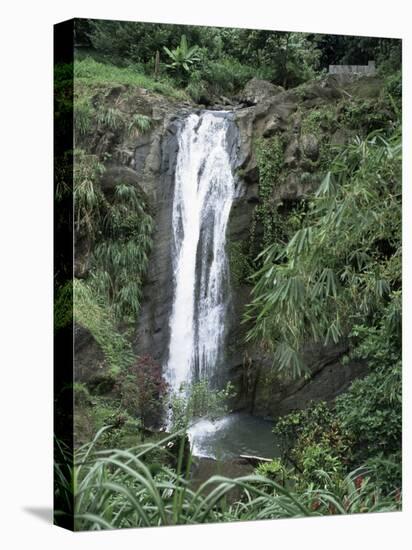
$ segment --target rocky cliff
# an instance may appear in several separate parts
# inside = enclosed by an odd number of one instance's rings
[[[281,154],[280,169],[270,197],[285,219],[295,205],[318,185],[324,172],[328,153],[333,146],[342,145],[356,133],[348,112],[348,104],[353,100],[372,101],[379,93],[382,82],[376,77],[353,78],[336,75],[286,91],[267,82],[253,79],[227,109],[233,109],[239,132],[236,172],[241,190],[233,205],[228,232],[228,245],[250,242],[256,204],[261,202],[259,165],[256,153],[256,141],[279,139]],[[88,150],[106,160],[106,169],[101,180],[102,191],[107,195],[120,183],[129,183],[139,188],[148,199],[155,220],[152,251],[143,290],[139,320],[133,340],[135,354],[148,354],[161,364],[166,360],[169,337],[169,321],[173,296],[171,251],[172,247],[171,219],[178,132],[184,117],[199,106],[179,102],[145,90],[118,86],[107,90],[99,100],[122,111],[126,119],[137,112],[147,115],[153,123],[148,130],[135,137],[122,130],[91,131],[83,138]],[[238,392],[235,408],[247,408],[256,414],[274,416],[305,405],[312,399],[332,399],[347,387],[352,379],[365,373],[365,366],[360,364],[341,365],[340,359],[347,350],[346,343],[327,349],[317,346],[308,348],[308,364],[313,376],[297,381],[279,380],[271,374],[271,360],[260,350],[242,343],[245,329],[241,321],[245,304],[249,301],[251,286],[243,280],[232,287],[232,307],[229,323],[227,364],[229,377],[236,385]],[[92,248],[78,236],[76,244],[76,275],[82,277],[87,273],[88,257]],[[261,240],[264,230],[258,220],[253,239]],[[88,343],[83,336],[79,341],[83,351]],[[90,337],[90,350],[95,345]],[[90,352],[87,360],[93,363]]]

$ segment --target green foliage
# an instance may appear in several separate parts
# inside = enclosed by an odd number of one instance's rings
[[[248,340],[258,340],[274,352],[274,364],[278,370],[286,369],[295,376],[300,376],[304,369],[299,351],[304,343],[311,340],[326,344],[338,342],[358,320],[367,319],[372,326],[379,319],[381,311],[388,299],[400,286],[401,176],[401,146],[399,133],[396,128],[387,140],[378,134],[362,140],[357,138],[337,156],[318,190],[308,203],[307,213],[302,222],[302,226],[280,252],[277,243],[271,243],[263,253],[263,266],[257,273],[252,302],[247,309],[245,319],[255,324],[248,334]]]
[[[73,286],[71,280],[55,291],[54,308],[54,330],[57,331],[71,325],[73,321]]]
[[[73,280],[74,299],[74,318],[77,323],[83,327],[89,330],[103,351],[106,360],[114,373],[118,372],[132,362],[134,357],[130,344],[124,336],[118,332],[114,319],[111,314],[110,309],[96,294],[87,282],[76,279]]]
[[[325,472],[331,480],[337,481],[343,479],[345,467],[338,455],[337,457],[336,449],[328,444],[318,443],[304,448],[301,454],[298,458],[303,472],[301,478],[300,483],[316,483],[319,487],[324,479]]]
[[[395,490],[395,494],[399,494],[402,486],[402,454],[400,450],[391,454],[384,454],[382,453],[374,456],[366,461],[366,466],[374,483],[379,487],[383,494],[392,494]]]
[[[270,74],[265,77],[282,86],[295,86],[313,77],[318,64],[319,52],[309,39],[309,35],[302,33],[278,32],[260,30],[238,29],[222,29],[223,47],[225,54],[243,63],[256,68],[258,70],[263,67],[270,68]]]
[[[178,431],[186,428],[194,420],[201,418],[206,418],[214,420],[228,413],[228,399],[234,396],[233,387],[229,381],[224,389],[218,390],[211,388],[208,380],[205,379],[187,386],[183,386],[180,391],[172,395],[170,404],[171,408],[171,423],[173,431]]]
[[[74,110],[74,127],[76,136],[82,136],[87,135],[90,131],[92,127],[93,121],[95,115],[95,111],[88,98],[84,98],[80,99],[75,99],[73,104]]]
[[[398,102],[398,106],[401,107],[402,93],[402,74],[400,70],[388,76],[385,80],[385,91],[386,95],[393,98]]]
[[[209,86],[207,81],[203,80],[200,72],[194,71],[191,75],[187,86],[186,91],[193,101],[197,103],[208,102],[209,100]]]
[[[351,36],[324,34],[314,34],[310,37],[314,46],[320,51],[320,65],[326,68],[331,64],[345,64],[358,65],[367,64],[369,60],[375,60],[379,70],[385,73],[399,69],[401,62],[401,40],[397,39]]]
[[[173,47],[176,41],[176,37],[185,34],[190,42],[198,42],[201,28],[192,26],[116,21],[90,20],[89,39],[95,51],[105,56],[106,60],[112,60],[117,63],[135,63],[150,64],[157,51],[162,51],[164,46]]]
[[[366,135],[376,130],[393,127],[398,114],[394,112],[387,100],[381,98],[377,99],[370,99],[352,98],[343,103],[340,112],[340,119],[341,123],[356,131],[362,135]]]
[[[109,393],[106,389],[103,394],[99,395],[94,384],[90,382],[86,384],[76,382],[73,386],[75,402],[74,417],[74,438],[76,447],[90,440],[96,432],[103,427],[108,427],[99,439],[98,444],[99,449],[115,448],[124,449],[137,444],[146,439],[152,439],[157,437],[146,430],[145,422],[150,416],[139,417],[139,409],[134,409],[128,406],[132,403],[127,401],[127,392],[129,391],[128,397],[133,400],[132,388],[123,383],[126,379],[126,374],[131,372],[128,368],[123,370],[110,380],[111,388]],[[143,393],[144,389],[137,385],[135,379],[133,390],[135,395]],[[109,382],[107,376],[105,382]]]
[[[360,468],[351,472],[343,479],[335,479],[325,472],[319,471],[318,475],[322,479],[324,488],[316,489],[309,493],[311,498],[311,509],[323,515],[338,514],[369,513],[377,511],[386,511],[400,509],[400,493],[395,495],[383,496],[378,486],[373,482],[364,468]]]
[[[266,139],[262,138],[256,141],[255,148],[256,161],[259,171],[259,196],[261,200],[265,202],[270,200],[283,162],[283,146],[279,136],[274,136],[276,137]]]
[[[258,465],[255,470],[255,473],[260,476],[266,477],[284,486],[287,480],[291,475],[291,470],[286,467],[285,466],[281,459],[276,458],[269,462],[263,462]]]
[[[248,252],[248,243],[244,241],[232,241],[228,243],[228,254],[231,278],[232,282],[236,285],[249,284],[249,277],[254,273],[254,267]]]
[[[94,433],[106,427],[98,441],[98,447],[102,449],[113,448],[125,448],[140,443],[140,438],[141,420],[134,415],[129,414],[129,412],[123,408],[119,400],[109,399],[102,396],[92,396],[91,401],[92,405],[90,422],[93,427]],[[82,416],[87,414],[85,409],[75,411],[75,415]]]
[[[97,292],[113,309],[115,317],[119,319],[126,318],[135,319],[139,311],[143,277],[146,271],[148,263],[148,255],[152,244],[151,237],[153,226],[152,216],[148,213],[145,200],[135,187],[127,184],[118,184],[115,189],[112,203],[107,203],[100,236],[93,253],[91,276],[91,283]]]
[[[261,223],[263,226],[263,246],[265,247],[275,240],[276,233],[277,213],[277,209],[273,199],[273,193],[275,188],[279,182],[279,177],[283,161],[283,145],[279,136],[267,139],[261,138],[255,142],[255,152],[256,160],[259,172],[259,195],[260,203],[255,207],[251,235],[251,249],[253,249],[256,223]]]
[[[315,483],[319,486],[322,481],[318,471],[326,472],[328,476],[335,480],[343,478],[351,459],[352,451],[353,437],[349,429],[338,419],[333,411],[323,402],[318,402],[301,411],[291,413],[278,419],[273,430],[280,447],[283,458],[294,466],[299,486],[304,486],[310,483]]]
[[[153,69],[153,60],[157,51],[164,52],[173,63],[179,63],[175,66],[187,72],[183,65],[190,49],[183,42],[175,49],[176,36],[185,36],[195,49],[194,54],[206,59],[214,62],[229,59],[228,65],[245,66],[251,75],[270,79],[282,85],[295,85],[313,76],[318,63],[319,52],[308,34],[223,28],[124,22],[116,21],[89,21],[90,29],[88,35],[94,54],[100,56],[105,62],[110,61],[116,64],[140,63],[147,71]],[[266,69],[265,75],[260,74]]]
[[[96,118],[99,130],[109,130],[116,131],[122,128],[125,124],[124,119],[124,115],[118,108],[114,107],[107,107],[103,105],[98,109],[96,114]]]
[[[336,114],[331,106],[324,105],[309,110],[302,118],[302,122],[301,129],[302,133],[311,133],[317,136],[319,135],[320,130],[331,131],[336,128]]]
[[[257,68],[250,65],[240,63],[237,59],[229,57],[223,57],[215,60],[211,59],[208,51],[204,49],[199,51],[201,61],[191,73],[186,90],[195,101],[209,102],[211,96],[231,95],[239,92],[249,79],[254,77],[263,78],[271,78],[266,68]]]
[[[152,121],[150,117],[148,116],[137,113],[132,116],[128,126],[128,131],[131,136],[136,137],[145,132],[151,127]]]
[[[137,357],[137,361],[130,365],[120,373],[117,382],[117,391],[120,396],[122,410],[125,410],[134,417],[139,416],[143,426],[158,424],[162,417],[164,410],[164,400],[166,396],[167,387],[163,379],[161,366],[157,363],[149,356]]]
[[[82,68],[82,76],[95,78],[98,71],[100,82],[109,78],[108,73],[112,75],[111,81],[140,86],[173,96],[184,95],[182,90],[177,90],[182,84],[187,85],[187,93],[196,101],[203,101],[212,94],[234,94],[252,77],[263,78],[286,87],[293,87],[324,73],[330,63],[367,63],[369,59],[375,59],[381,73],[386,75],[400,68],[401,53],[399,40],[383,39],[244,29],[221,28],[114,21],[99,21],[89,20],[77,22],[81,42],[87,45],[86,55],[92,56],[102,67],[90,69]],[[167,62],[174,78],[174,84],[160,74],[168,69]],[[85,54],[78,50],[76,63],[83,63]],[[176,36],[182,37],[180,45],[176,48]],[[118,71],[127,70],[121,75]],[[187,42],[193,45],[190,49]]]
[[[390,392],[394,391],[395,387],[400,393],[401,380],[400,369],[389,365],[384,369],[373,372],[365,378],[354,382],[351,387],[351,391],[339,397],[336,404],[337,414],[347,428],[354,434],[359,446],[356,456],[359,461],[365,460],[369,457],[382,453],[391,453],[399,450],[401,442],[402,414],[400,399],[400,394],[395,401],[391,400],[388,391],[387,379],[389,375],[391,381]]]
[[[395,293],[382,313],[382,317],[378,326],[354,326],[351,335],[353,346],[352,357],[359,360],[367,361],[371,372],[365,378],[354,381],[349,391],[336,399],[336,416],[344,426],[353,433],[356,443],[353,462],[358,464],[365,462],[371,466],[377,483],[381,483],[384,490],[399,488],[401,477],[402,406],[401,349],[401,306],[400,293]]]
[[[172,62],[167,65],[167,67],[178,74],[181,79],[184,79],[185,73],[190,73],[194,65],[200,60],[198,56],[198,47],[196,46],[188,47],[186,35],[182,34],[181,38],[180,45],[171,50],[165,46],[162,47]]]
[[[74,71],[75,87],[79,92],[83,87],[94,88],[113,84],[139,87],[158,92],[167,96],[182,100],[188,98],[183,90],[178,90],[168,79],[157,80],[145,74],[138,72],[132,67],[120,67],[107,63],[101,63],[89,57],[84,59],[75,61],[74,66]]]
[[[96,155],[87,154],[83,149],[76,149],[74,152],[74,169],[73,173],[74,179],[74,192],[73,194],[76,230],[86,232],[93,237],[97,226],[100,214],[100,208],[103,202],[103,195],[98,184],[98,180],[104,172],[104,167]]]
[[[309,486],[304,493],[294,493],[275,481],[263,476],[253,475],[232,479],[219,476],[212,477],[194,491],[189,481],[190,457],[187,468],[183,470],[183,456],[181,452],[176,471],[160,464],[154,469],[147,461],[148,455],[154,448],[164,447],[176,436],[171,436],[156,444],[139,445],[128,450],[115,450],[97,451],[98,441],[105,429],[99,431],[93,441],[76,450],[73,464],[70,455],[63,445],[56,443],[60,452],[56,453],[55,474],[55,485],[56,501],[60,504],[55,513],[56,524],[64,524],[66,516],[74,515],[76,530],[95,530],[134,527],[267,519],[366,512],[392,511],[399,508],[399,502],[394,498],[383,498],[377,489],[365,478],[360,479],[358,472],[352,473],[338,485],[326,484],[328,489],[315,489]],[[231,504],[226,497],[233,488],[238,488],[241,497]]]
[[[324,176],[327,171],[332,160],[333,151],[330,142],[330,137],[338,127],[337,116],[336,112],[330,105],[324,105],[312,109],[302,114],[301,133],[302,137],[307,136],[317,141],[319,145],[319,154],[317,159],[313,160],[304,154],[304,161],[311,172],[316,172],[319,180]]]
[[[291,413],[278,419],[273,430],[281,450],[284,463],[291,464],[292,470],[289,479],[293,479],[295,486],[301,489],[311,482],[319,487],[326,480],[338,485],[350,469],[365,465],[368,476],[384,495],[388,495],[400,490],[402,477],[401,442],[402,436],[400,354],[399,340],[392,334],[385,338],[385,322],[380,331],[356,328],[354,332],[359,340],[352,353],[353,357],[363,358],[369,362],[372,372],[364,378],[354,381],[348,391],[337,398],[335,408],[329,408],[322,402],[313,405],[302,411]],[[325,471],[328,475],[324,479]]]

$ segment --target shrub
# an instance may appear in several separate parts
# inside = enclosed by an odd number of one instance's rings
[[[385,455],[382,453],[368,459],[365,464],[371,478],[376,485],[381,489],[382,493],[386,495],[395,492],[400,493],[402,486],[402,455],[400,449],[396,452]]]
[[[160,364],[156,363],[150,356],[145,355],[138,358],[137,361],[130,365],[120,373],[117,386],[117,390],[120,395],[121,404],[129,414],[135,417],[139,416],[144,426],[156,424],[161,420],[164,412],[164,401],[166,394],[167,386],[162,376],[162,370]]]
[[[230,272],[232,282],[236,285],[246,284],[249,283],[249,278],[254,272],[252,260],[246,250],[248,243],[244,241],[232,241],[228,243],[228,252]]]
[[[274,368],[279,371],[286,371],[297,378],[306,372],[301,352],[303,345],[313,341],[326,345],[339,342],[357,322],[366,322],[372,326],[376,324],[391,293],[400,288],[401,215],[401,149],[399,129],[394,128],[389,139],[378,133],[364,140],[357,139],[342,150],[332,163],[328,173],[314,195],[308,202],[301,228],[291,237],[288,243],[280,248],[278,242],[271,242],[261,255],[262,267],[256,274],[251,303],[247,306],[244,319],[254,323],[247,335],[247,340],[254,340],[272,351]]]
[[[83,136],[89,133],[92,127],[93,120],[95,115],[95,112],[88,98],[75,98],[74,103],[74,129],[77,137]]]
[[[171,408],[171,424],[173,432],[186,428],[191,422],[197,418],[208,418],[213,420],[217,418],[225,415],[228,411],[227,405],[228,399],[234,396],[232,384],[228,383],[224,389],[220,390],[211,388],[208,381],[205,379],[189,385],[185,385],[180,388],[180,391],[172,395],[170,404]]]
[[[123,368],[130,364],[134,356],[129,342],[117,329],[115,321],[107,304],[99,298],[87,282],[76,279],[74,279],[73,284],[74,294],[73,305],[75,321],[83,327],[89,330],[103,351],[106,360],[111,368],[112,373],[117,373]]]
[[[243,88],[247,81],[254,77],[265,78],[271,78],[270,69],[266,68],[258,68],[244,64],[234,58],[228,57],[223,57],[217,60],[210,59],[209,53],[205,48],[199,51],[201,61],[195,69],[191,72],[188,84],[186,90],[195,101],[205,101],[209,102],[211,96],[232,95],[236,94]]]
[[[345,102],[342,107],[340,114],[340,121],[345,125],[355,130],[362,135],[366,135],[377,130],[391,128],[395,122],[397,114],[393,112],[390,102],[382,98],[376,99],[362,99],[356,98]]]
[[[73,464],[71,455],[64,446],[56,442],[55,485],[56,510],[54,519],[58,525],[64,525],[73,513],[75,522],[75,530],[93,530],[148,526],[170,525],[266,519],[366,512],[393,511],[399,509],[399,498],[383,498],[374,485],[364,476],[361,480],[358,472],[353,472],[338,485],[327,484],[329,489],[316,489],[309,487],[302,493],[296,493],[266,477],[254,475],[231,479],[220,476],[212,476],[196,490],[191,487],[189,476],[190,458],[187,470],[182,470],[182,455],[179,460],[176,471],[160,464],[155,468],[150,466],[147,461],[148,454],[154,449],[164,447],[176,436],[172,436],[154,444],[139,445],[128,450],[109,450],[96,452],[97,443],[105,429],[99,431],[93,441],[76,450]],[[240,498],[230,504],[225,496],[236,487],[240,490]]]
[[[163,48],[169,58],[170,63],[166,66],[176,73],[181,81],[185,81],[188,75],[193,68],[200,60],[198,56],[198,46],[193,46],[189,48],[186,35],[182,34],[180,42],[180,45],[171,50],[164,45]]]
[[[128,131],[131,136],[136,137],[142,133],[146,132],[150,128],[152,121],[150,117],[145,115],[139,114],[137,113],[132,116],[128,126]]]
[[[255,151],[256,161],[259,172],[259,187],[258,189],[260,202],[255,208],[253,218],[251,234],[251,248],[252,250],[255,238],[255,229],[257,221],[263,225],[263,248],[276,241],[275,234],[277,223],[277,209],[273,199],[274,190],[279,183],[279,178],[283,162],[283,144],[279,135],[274,137],[265,139],[261,138],[255,141]]]
[[[108,130],[115,131],[121,129],[125,123],[123,114],[120,110],[115,107],[111,107],[101,106],[98,110],[96,114],[96,118],[99,130]]]
[[[152,244],[151,235],[153,228],[153,220],[143,196],[135,187],[125,184],[117,184],[111,202],[106,201],[103,222],[101,226],[100,236],[94,249],[91,264],[91,275],[90,282],[96,293],[112,307],[115,318],[119,320],[125,319],[135,320],[139,310],[143,278],[148,265],[149,253]]]
[[[74,179],[74,191],[73,195],[74,205],[75,227],[76,231],[84,232],[90,237],[94,237],[97,226],[99,221],[100,211],[103,201],[103,196],[99,186],[99,180],[105,169],[103,165],[96,155],[88,154],[83,149],[76,149],[74,152],[74,157],[73,161],[74,165],[73,175]]]
[[[391,75],[386,78],[385,83],[385,89],[386,93],[395,99],[400,101],[402,98],[402,75],[401,71],[397,71]]]
[[[314,481],[319,482],[317,471],[322,470],[334,478],[342,478],[346,471],[351,460],[353,440],[350,432],[336,416],[333,410],[329,408],[325,402],[318,402],[301,411],[291,413],[278,419],[273,430],[285,461],[291,463],[294,467],[301,484],[306,484]]]
[[[292,476],[291,470],[284,465],[281,459],[274,459],[270,462],[264,462],[258,465],[255,469],[256,474],[267,478],[272,480],[284,486],[287,480],[289,480]]]

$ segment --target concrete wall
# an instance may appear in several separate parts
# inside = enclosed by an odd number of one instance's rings
[[[329,65],[329,74],[357,74],[361,75],[374,76],[376,72],[375,61],[369,61],[367,65]]]

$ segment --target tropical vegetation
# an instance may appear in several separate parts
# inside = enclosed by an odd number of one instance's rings
[[[61,215],[55,225],[62,234],[74,199],[75,248],[79,251],[73,281],[71,271],[59,270],[55,278],[55,334],[71,334],[73,320],[79,335],[93,339],[99,351],[99,373],[90,381],[74,383],[75,402],[73,423],[76,449],[56,438],[56,522],[78,530],[201,523],[400,510],[402,498],[402,387],[401,364],[402,256],[401,183],[402,151],[401,114],[402,94],[400,40],[111,21],[76,20],[74,65],[56,66],[57,128],[64,133],[68,113],[74,105],[74,144],[62,151],[56,149],[56,206]],[[299,182],[310,190],[300,199],[283,205],[276,194],[289,172],[285,138],[279,131],[252,141],[258,179],[254,211],[248,240],[227,242],[232,284],[251,296],[243,312],[244,346],[260,350],[275,380],[311,378],[306,357],[314,345],[326,349],[345,342],[341,367],[355,362],[364,366],[364,374],[333,401],[318,400],[273,420],[273,458],[259,463],[249,475],[232,478],[216,475],[195,488],[190,474],[197,459],[190,454],[186,434],[192,422],[201,417],[216,419],[230,411],[233,385],[217,389],[202,380],[165,401],[169,390],[158,361],[137,349],[135,335],[152,247],[156,204],[142,186],[124,177],[110,183],[105,178],[113,160],[132,167],[134,149],[156,125],[155,117],[136,98],[135,89],[169,101],[204,107],[216,101],[237,102],[246,83],[254,76],[294,91],[306,106],[298,109],[301,135],[319,145],[318,159],[304,158],[307,168]],[[329,64],[364,64],[375,59],[382,88],[375,99],[348,94],[333,105],[329,100],[308,108],[307,81],[321,82]],[[343,129],[351,137],[333,145],[331,136]],[[169,433],[159,430],[167,416]]]

